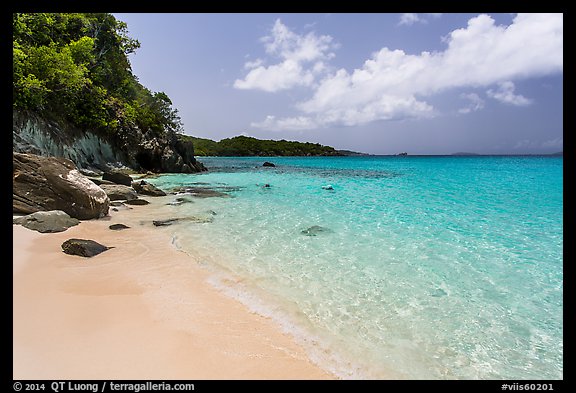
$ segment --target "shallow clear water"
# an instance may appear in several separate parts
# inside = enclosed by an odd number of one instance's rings
[[[233,197],[193,198],[193,202],[169,207],[175,216],[211,215],[212,223],[184,222],[165,228],[174,233],[176,244],[214,272],[224,272],[237,283],[226,288],[256,309],[279,320],[306,345],[314,359],[343,377],[366,378],[485,379],[563,379],[563,173],[563,158],[552,157],[405,157],[284,158],[202,158],[210,172],[196,175],[166,175],[151,181],[164,190],[179,186],[212,187]],[[275,162],[277,168],[262,168],[264,160]],[[321,188],[332,184],[333,191]]]

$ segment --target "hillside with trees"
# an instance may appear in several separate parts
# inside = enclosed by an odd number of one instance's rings
[[[115,149],[126,165],[145,170],[168,171],[180,171],[185,164],[189,166],[184,171],[194,170],[193,149],[191,145],[185,145],[176,137],[183,130],[180,118],[169,97],[163,92],[153,92],[139,83],[137,78],[132,72],[128,56],[141,46],[138,41],[129,37],[126,23],[117,20],[113,15],[105,13],[14,13],[13,18],[13,109],[20,122],[14,124],[15,136],[25,139],[27,121],[32,120],[41,125],[56,124],[59,133],[53,143],[74,143],[70,139],[73,130],[80,130],[79,134],[91,133]],[[18,145],[19,150],[23,146],[30,150],[46,151],[42,146],[33,146],[34,138],[30,137]],[[170,151],[181,158],[181,163],[170,162]],[[54,138],[54,133],[46,131],[47,137]],[[81,166],[88,163],[76,162]]]

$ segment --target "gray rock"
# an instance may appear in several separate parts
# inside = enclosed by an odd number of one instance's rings
[[[12,223],[21,225],[29,229],[44,233],[49,233],[62,232],[75,225],[79,224],[79,220],[71,217],[63,211],[57,210],[52,211],[43,211],[30,214],[22,217],[14,218]]]
[[[275,167],[277,166],[273,163],[267,161],[265,162],[264,162],[262,166],[265,167]]]
[[[164,196],[168,195],[165,192],[151,184],[143,180],[139,180],[132,183],[132,186],[137,193],[145,195],[154,196]]]
[[[123,185],[116,184],[112,185],[102,184],[100,187],[105,191],[111,201],[124,200],[132,200],[138,198],[136,191],[131,187]]]
[[[61,245],[63,252],[70,255],[76,255],[84,257],[91,257],[99,254],[111,248],[98,243],[92,240],[80,239],[69,239]]]
[[[124,174],[120,172],[111,171],[109,172],[104,172],[102,176],[102,180],[107,180],[113,182],[113,183],[127,186],[131,186],[132,180],[132,178],[128,175]]]
[[[26,214],[42,211],[61,210],[70,216],[79,219],[89,219],[100,218],[108,214],[109,198],[103,190],[79,172],[74,164],[70,160],[62,158],[44,157],[32,154],[26,154],[13,152],[13,211]]]
[[[313,226],[301,231],[301,233],[307,236],[317,236],[318,234],[325,233],[331,233],[332,231],[328,228],[323,227],[321,226],[315,225]]]
[[[125,204],[134,205],[146,205],[150,203],[146,200],[142,199],[133,199],[131,200],[127,200],[124,202]]]
[[[113,224],[109,226],[109,229],[114,230],[121,230],[130,228],[131,227],[124,225],[126,224],[117,223],[119,224]]]

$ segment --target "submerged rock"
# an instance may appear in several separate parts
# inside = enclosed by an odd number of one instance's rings
[[[109,226],[109,229],[114,230],[119,230],[128,229],[131,227],[124,225],[126,224],[117,223],[119,224],[113,224]]]
[[[187,198],[182,197],[178,197],[173,200],[173,201],[168,203],[168,205],[173,205],[175,206],[180,205],[186,203],[193,203],[193,201]]]
[[[130,176],[120,172],[110,171],[112,172],[104,172],[102,176],[102,180],[105,180],[110,181],[116,184],[128,186],[131,186],[132,182],[132,178]]]
[[[131,200],[127,200],[124,202],[125,204],[134,205],[146,205],[150,203],[146,200],[142,199],[133,199]]]
[[[322,185],[322,189],[327,190],[334,190],[333,186],[331,185],[324,185],[323,187]]]
[[[13,152],[13,211],[26,214],[42,211],[60,210],[77,219],[88,219],[101,218],[108,214],[109,198],[103,190],[79,172],[74,164],[69,159],[42,156]]]
[[[63,252],[70,255],[76,255],[84,257],[91,257],[99,254],[111,248],[103,245],[92,240],[80,239],[69,239],[61,245]]]
[[[267,161],[265,162],[264,162],[262,166],[265,167],[275,167],[277,166],[273,163]]]
[[[132,186],[137,193],[145,195],[154,196],[164,196],[168,195],[165,192],[151,184],[143,180],[139,180],[132,183]]]
[[[191,216],[189,217],[185,217],[173,218],[162,220],[154,220],[153,223],[154,226],[169,226],[175,223],[180,222],[203,223],[209,223],[213,222],[213,217],[205,217]]]
[[[112,185],[103,184],[99,187],[105,191],[111,201],[124,200],[132,200],[138,198],[136,191],[131,187],[123,185],[116,184]]]
[[[318,234],[325,233],[331,233],[332,231],[328,228],[323,227],[321,226],[315,225],[301,231],[301,233],[307,236],[317,236]]]
[[[44,233],[49,233],[62,232],[75,225],[79,224],[79,220],[71,217],[63,211],[57,210],[51,211],[43,211],[30,214],[22,217],[14,218],[12,223],[21,225],[29,229]]]

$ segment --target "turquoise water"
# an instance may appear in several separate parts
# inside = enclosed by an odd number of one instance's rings
[[[202,158],[210,172],[196,175],[167,175],[152,181],[163,190],[178,186],[213,187],[233,197],[191,198],[194,202],[170,207],[176,216],[211,213],[212,223],[183,223],[169,227],[177,245],[215,273],[214,283],[262,313],[274,318],[301,341],[315,361],[345,378],[472,379],[563,379],[563,158],[550,157],[409,157],[268,158],[277,168],[262,168],[263,158]],[[321,188],[332,184],[333,191]]]

